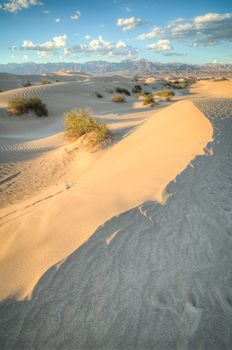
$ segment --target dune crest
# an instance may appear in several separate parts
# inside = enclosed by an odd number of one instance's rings
[[[107,220],[148,200],[163,202],[167,185],[180,174],[197,155],[204,155],[204,149],[208,142],[212,141],[213,129],[207,118],[189,101],[181,101],[153,115],[129,135],[109,149],[103,154],[85,174],[79,178],[75,186],[68,190],[48,198],[43,192],[44,201],[34,205],[25,210],[22,215],[2,225],[0,229],[0,242],[2,249],[0,260],[0,298],[4,299],[10,296],[20,299],[28,297],[41,276],[52,266],[63,259],[80,246],[93,234],[95,230]]]

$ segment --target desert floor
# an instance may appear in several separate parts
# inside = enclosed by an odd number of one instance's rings
[[[0,349],[206,349],[232,349],[232,267],[232,200],[231,140],[232,122],[232,81],[217,82],[201,81],[195,84],[187,95],[175,97],[172,102],[162,102],[154,107],[143,107],[142,102],[133,96],[121,104],[112,103],[110,90],[118,86],[130,89],[134,84],[129,77],[117,76],[94,77],[87,74],[64,75],[60,73],[47,85],[37,85],[41,78],[33,76],[28,79],[36,85],[19,89],[14,79],[5,76],[4,87],[7,91],[0,93],[0,198],[2,207],[0,217],[0,299]],[[74,107],[89,107],[114,131],[114,141],[100,150],[91,153],[80,140],[70,146],[62,136],[64,113]],[[27,96],[38,95],[48,105],[49,117],[40,119],[32,115],[20,117],[9,116],[6,110],[8,101],[14,96]],[[160,81],[154,81],[144,89],[160,88]],[[95,91],[101,92],[105,97],[101,100],[95,96]]]

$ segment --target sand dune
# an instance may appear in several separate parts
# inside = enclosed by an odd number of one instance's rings
[[[2,225],[0,238],[2,249],[0,271],[2,283],[0,289],[1,299],[13,295],[19,299],[24,298],[30,294],[34,286],[45,271],[51,266],[61,260],[86,241],[95,230],[108,219],[147,200],[155,200],[161,202],[165,200],[164,191],[169,182],[175,178],[189,163],[196,155],[204,154],[204,149],[208,142],[212,140],[212,127],[206,118],[188,101],[183,101],[175,104],[156,114],[121,141],[103,153],[94,164],[80,175],[75,185],[67,191],[63,191],[59,194],[48,192],[38,199],[38,203],[20,204],[21,209],[9,216],[3,221],[9,221]],[[81,173],[81,157],[73,169],[76,174]],[[12,280],[7,279],[11,270]],[[41,262],[40,256],[44,256]]]
[[[0,94],[0,134],[0,181],[2,181],[0,194],[1,206],[5,206],[33,195],[51,184],[62,180],[65,188],[66,176],[70,161],[74,157],[67,157],[64,147],[65,142],[59,134],[64,128],[64,113],[75,107],[85,107],[92,108],[97,115],[109,124],[111,128],[116,132],[115,139],[119,139],[145,118],[149,116],[151,108],[136,105],[137,99],[132,96],[127,98],[127,102],[120,105],[111,102],[112,92],[117,86],[125,86],[129,88],[133,87],[133,82],[121,76],[99,77],[94,77],[84,73],[72,74],[79,78],[83,81],[72,81],[26,87],[7,91]],[[8,115],[5,109],[12,98],[19,96],[30,97],[35,95],[39,96],[47,105],[49,112],[49,118],[38,118],[31,114],[24,116],[16,117]],[[95,94],[96,90],[104,94],[102,99],[97,98]],[[157,110],[163,106],[158,106],[153,110]],[[50,164],[44,168],[43,164]]]
[[[231,152],[232,102],[228,99],[200,99],[195,101],[198,108],[209,115],[215,126],[215,141],[209,146],[214,148],[214,156],[196,158],[190,166],[178,176],[177,181],[169,184],[168,191],[171,195],[165,206],[152,201],[146,202],[108,221],[96,231],[91,238],[64,261],[50,269],[39,282],[30,301],[20,301],[8,300],[0,305],[0,349],[97,349],[150,349],[175,350],[179,349],[230,350],[232,342],[231,327],[232,316],[231,281],[232,248],[231,193]],[[75,221],[76,235],[78,234],[78,225]]]
[[[195,94],[198,94],[202,96],[214,97],[225,98],[232,98],[232,87],[231,80],[226,80],[224,81],[219,81],[221,82],[215,81],[200,81],[193,85],[192,89],[191,87],[191,92]]]

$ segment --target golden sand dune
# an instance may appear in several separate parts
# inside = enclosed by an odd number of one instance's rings
[[[89,166],[89,160],[85,156],[79,157],[77,162],[73,163],[72,171],[76,176],[76,182],[71,188],[51,189],[45,191],[31,201],[21,202],[19,206],[14,208],[15,212],[9,215],[13,208],[2,210],[3,223],[1,227],[0,243],[2,247],[0,266],[1,284],[0,291],[1,299],[13,295],[19,299],[24,298],[30,294],[40,277],[46,272],[48,268],[64,258],[87,240],[96,229],[108,219],[148,200],[155,200],[161,202],[165,201],[165,188],[197,155],[204,154],[204,149],[208,142],[212,140],[212,127],[210,123],[198,109],[189,101],[183,101],[175,104],[153,115],[146,121],[118,143],[102,152]],[[9,282],[9,272],[12,276]]]

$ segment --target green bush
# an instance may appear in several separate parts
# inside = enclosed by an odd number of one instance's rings
[[[125,94],[125,95],[130,96],[131,95],[129,91],[127,89],[118,87],[114,90],[118,93]]]
[[[31,86],[31,83],[32,82],[28,81],[24,83],[23,86],[23,87],[27,87]]]
[[[96,97],[101,98],[103,98],[103,95],[101,93],[97,92],[94,93]]]
[[[168,101],[175,95],[174,91],[170,90],[164,90],[162,91],[161,91],[157,93],[156,92],[156,96],[160,97],[160,98]]]
[[[41,80],[41,84],[51,84],[51,82],[47,80],[43,80],[42,82]]]
[[[19,115],[25,114],[31,111],[35,112],[36,115],[40,117],[48,115],[48,111],[45,104],[38,98],[36,97],[31,97],[27,99],[23,97],[17,97],[12,99],[9,103],[8,108],[9,111],[14,114]]]
[[[135,85],[132,90],[133,93],[138,94],[136,93],[141,93],[142,91],[142,86],[140,85]]]
[[[149,93],[151,94],[145,94],[144,97],[143,105],[145,106],[148,105],[154,105],[155,103],[155,101],[153,97],[153,94]]]
[[[37,116],[41,117],[46,116],[48,115],[48,111],[46,105],[37,97],[30,97],[27,102],[28,106],[28,110],[34,111]]]
[[[74,109],[70,111],[65,114],[65,136],[70,140],[75,140],[84,135],[88,135],[91,146],[104,144],[110,137],[111,134],[109,130],[107,125],[94,116],[91,112],[83,108],[78,109]]]
[[[121,103],[125,102],[125,97],[122,95],[115,95],[113,96],[112,97],[112,102]]]
[[[9,101],[8,108],[8,110],[12,113],[17,115],[21,115],[27,113],[29,111],[28,108],[28,100],[26,98],[22,97],[16,97]]]

